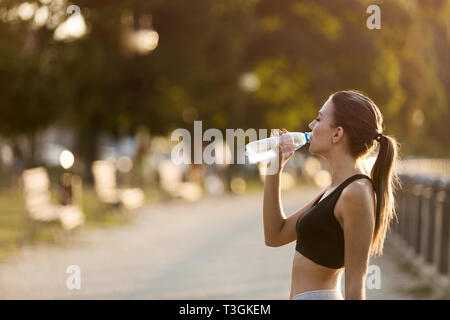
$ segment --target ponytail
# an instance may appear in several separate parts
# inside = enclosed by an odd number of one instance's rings
[[[379,152],[376,160],[371,172],[371,177],[373,182],[376,195],[375,227],[372,242],[371,255],[383,255],[383,246],[386,235],[386,231],[389,230],[389,225],[392,219],[396,217],[395,208],[394,194],[399,184],[399,180],[394,171],[395,164],[398,152],[398,148],[396,140],[392,137],[381,135],[379,142]]]
[[[371,245],[370,255],[382,255],[384,242],[391,220],[396,217],[394,193],[399,185],[399,181],[394,171],[397,155],[398,145],[396,141],[393,137],[383,135],[383,117],[379,109],[371,99],[360,92],[352,90],[338,91],[332,95],[334,126],[336,127],[341,126],[348,137],[348,145],[350,153],[356,160],[371,151],[378,141],[379,152],[376,160],[371,172],[371,177],[374,188],[376,201],[374,234]]]

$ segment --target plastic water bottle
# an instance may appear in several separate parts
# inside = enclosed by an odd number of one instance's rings
[[[285,144],[288,148],[288,152],[294,151],[298,149],[310,141],[311,132],[289,132],[278,136],[274,136],[267,138],[251,142],[246,145],[246,150],[245,154],[248,158],[250,163],[255,163],[273,158],[277,156],[273,149],[275,147],[280,144],[280,142]]]

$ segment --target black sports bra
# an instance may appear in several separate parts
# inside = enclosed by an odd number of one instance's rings
[[[357,174],[350,177],[343,182],[321,201],[320,200],[324,194],[322,194],[308,210],[301,215],[297,221],[296,226],[297,237],[296,250],[316,263],[330,268],[339,269],[344,267],[344,234],[341,226],[334,214],[334,207],[343,189],[352,182],[361,178],[367,178],[373,183],[369,176],[362,174]]]

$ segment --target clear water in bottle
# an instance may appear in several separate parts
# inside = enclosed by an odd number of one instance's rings
[[[246,145],[246,150],[245,154],[248,158],[250,163],[255,163],[266,160],[276,157],[276,153],[272,149],[281,143],[287,148],[287,152],[291,152],[298,149],[310,141],[311,132],[289,132],[279,136],[274,136],[267,138],[251,142]]]

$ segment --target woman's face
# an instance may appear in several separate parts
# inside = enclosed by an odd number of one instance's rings
[[[310,123],[309,127],[312,131],[312,137],[310,141],[309,152],[312,154],[322,155],[326,153],[332,146],[332,138],[336,131],[336,128],[332,127],[333,113],[333,105],[330,97],[324,104],[320,110],[319,110],[317,118]]]

